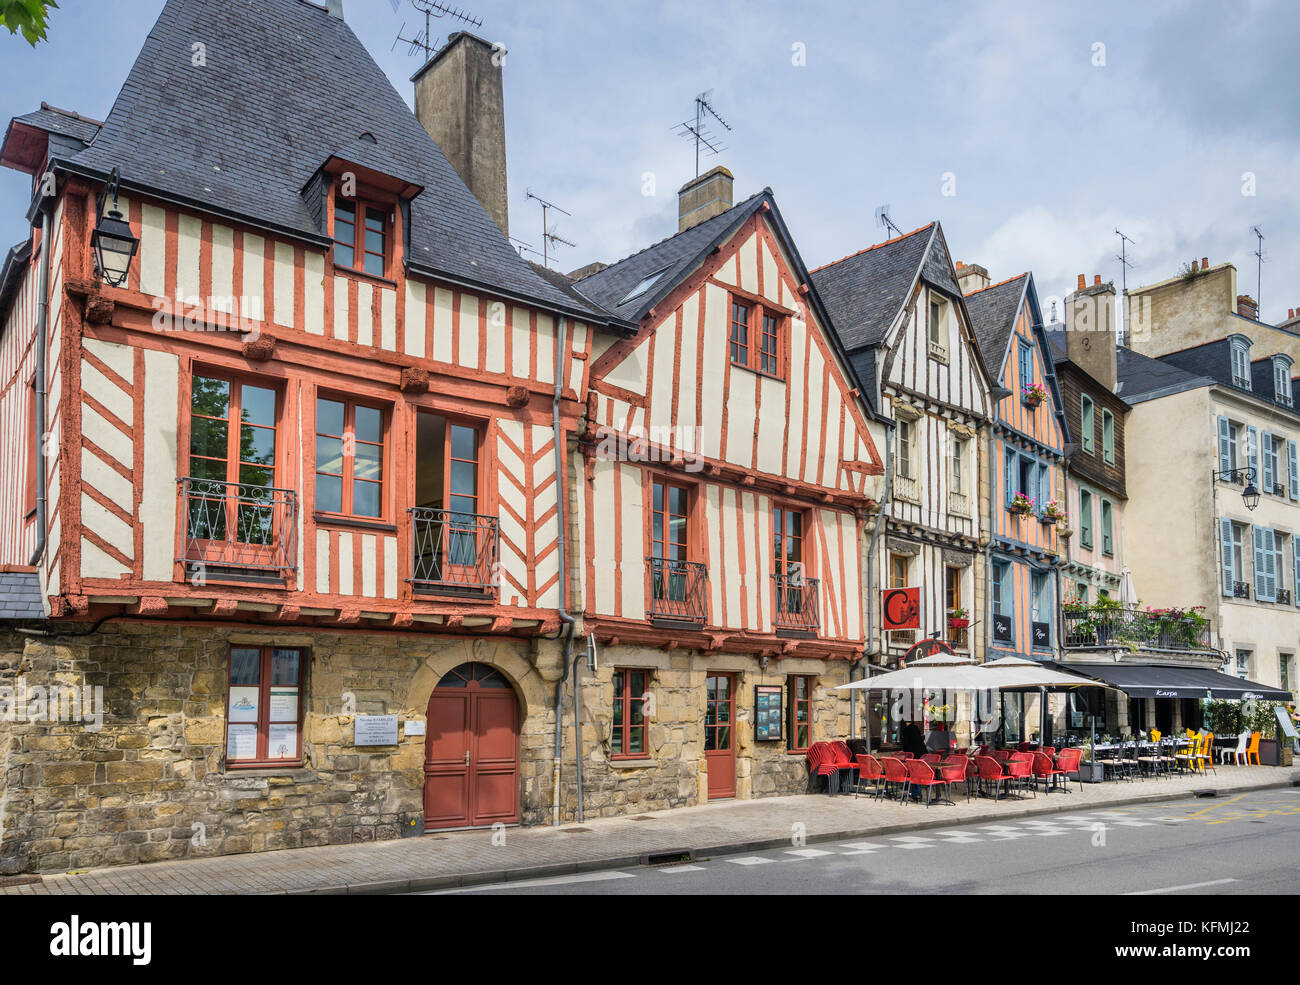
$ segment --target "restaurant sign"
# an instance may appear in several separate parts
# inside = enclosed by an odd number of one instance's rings
[[[885,631],[906,630],[920,630],[920,590],[918,586],[908,588],[892,588],[882,590],[882,627]]]

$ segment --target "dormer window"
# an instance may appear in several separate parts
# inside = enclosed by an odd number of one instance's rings
[[[1274,399],[1278,403],[1289,407],[1293,405],[1293,400],[1290,375],[1291,365],[1290,361],[1279,356],[1273,359],[1274,383]]]
[[[929,297],[928,320],[928,347],[930,356],[942,360],[946,360],[947,356],[948,303],[935,292],[931,291]]]
[[[379,277],[385,276],[388,251],[388,211],[361,199],[340,197],[335,200],[334,219],[334,262],[336,266],[355,269]]]
[[[1231,343],[1231,356],[1232,382],[1234,386],[1246,390],[1251,390],[1249,355],[1249,342],[1239,337],[1233,339]]]

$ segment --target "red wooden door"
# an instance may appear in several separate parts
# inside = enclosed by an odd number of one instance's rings
[[[446,675],[435,689],[429,701],[426,747],[424,805],[426,828],[488,825],[498,821],[510,823],[518,821],[518,784],[519,712],[517,700],[505,677],[484,664],[465,664]]]
[[[735,734],[734,725],[735,703],[735,674],[709,674],[706,679],[705,750],[709,800],[735,796]]]

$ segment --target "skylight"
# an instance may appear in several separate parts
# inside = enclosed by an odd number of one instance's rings
[[[621,299],[617,304],[620,306],[644,294],[670,269],[666,267],[649,275],[637,283],[630,292]]]

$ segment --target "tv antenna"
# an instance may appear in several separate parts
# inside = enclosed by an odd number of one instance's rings
[[[1127,258],[1127,245],[1135,242],[1116,227],[1115,234],[1121,238],[1121,253],[1113,258],[1121,262],[1122,292],[1122,311],[1123,319],[1121,327],[1121,344],[1127,346],[1129,342],[1128,331],[1128,297],[1126,283],[1127,269],[1133,265]]]
[[[469,27],[476,29],[482,27],[482,19],[461,8],[456,8],[439,0],[411,0],[412,6],[419,12],[423,13],[425,22],[424,29],[409,37],[404,36],[406,28],[405,21],[399,31],[391,50],[400,42],[408,45],[408,55],[413,55],[422,50],[426,63],[440,47],[431,32],[432,20],[449,16],[462,22]],[[394,0],[390,0],[396,13],[398,3]]]
[[[527,252],[540,256],[542,254],[526,242],[512,236],[508,238],[515,246],[521,257]]]
[[[1253,254],[1257,260],[1257,273],[1256,312],[1262,311],[1262,264],[1266,259],[1262,246],[1264,237],[1258,225],[1253,225],[1251,231],[1257,238],[1257,249]]]
[[[549,266],[549,256],[550,248],[558,244],[576,248],[576,244],[561,236],[556,231],[556,224],[548,224],[549,211],[553,210],[567,216],[572,217],[571,213],[533,193],[530,189],[526,189],[527,198],[537,201],[541,207],[543,220],[543,266]]]
[[[726,148],[721,142],[719,133],[715,128],[715,124],[727,131],[733,131],[732,126],[723,119],[712,104],[711,99],[713,90],[708,90],[696,96],[694,102],[695,111],[693,120],[684,121],[675,128],[676,134],[693,141],[695,145],[695,176],[699,177],[701,148],[708,154],[716,155]]]
[[[875,211],[875,220],[877,224],[883,227],[888,231],[892,232],[894,236],[902,236],[903,232],[892,219],[889,214],[890,206],[886,204],[878,207]]]

